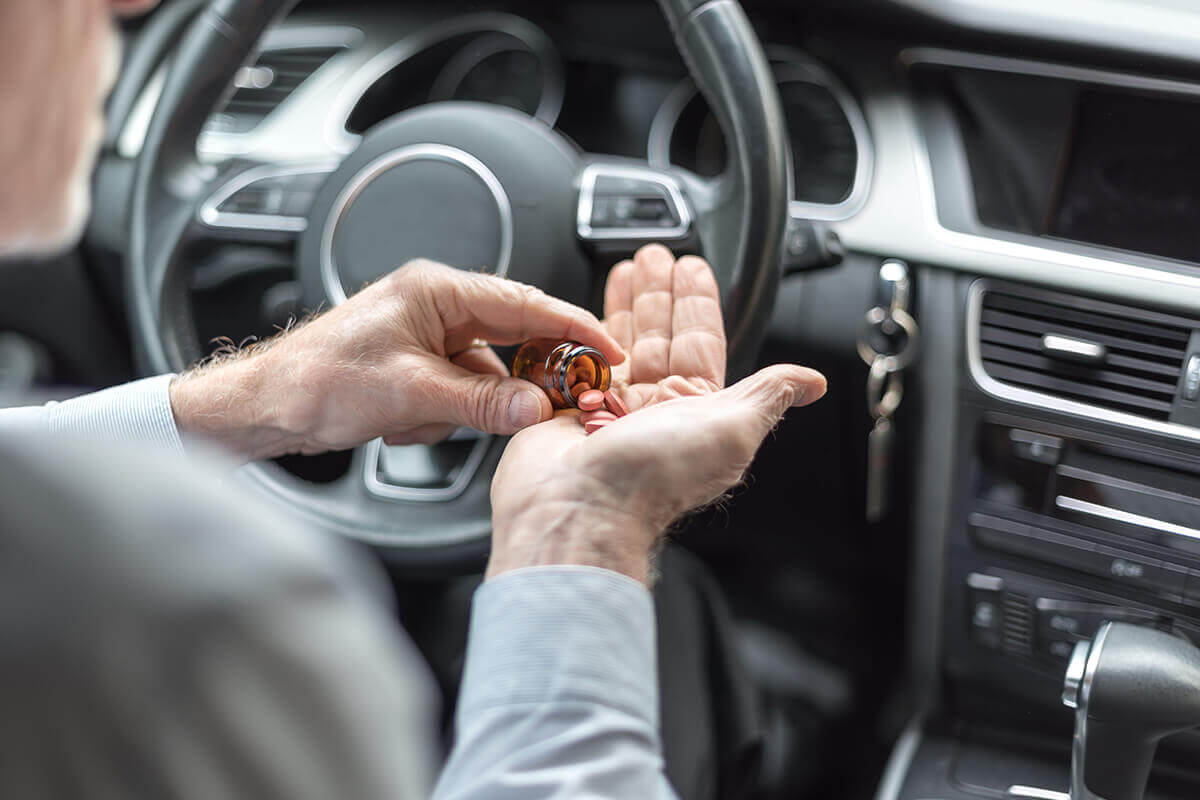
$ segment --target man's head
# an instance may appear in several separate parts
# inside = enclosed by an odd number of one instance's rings
[[[119,44],[112,20],[113,14],[140,13],[158,0],[0,0],[0,176],[0,255],[52,252],[72,245],[81,233],[90,209],[90,175],[103,131],[103,103],[119,67]]]

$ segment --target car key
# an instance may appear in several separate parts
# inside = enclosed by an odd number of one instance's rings
[[[888,372],[888,357],[880,355],[875,358],[868,373],[867,396],[868,407],[875,422],[868,436],[866,486],[865,517],[868,522],[878,522],[887,514],[890,460],[894,437],[893,416],[902,398],[903,386],[900,371]]]
[[[907,265],[897,260],[888,260],[881,264],[879,272],[879,294],[876,304],[866,314],[858,331],[858,353],[869,367],[866,391],[867,408],[874,422],[868,438],[865,497],[865,519],[871,523],[880,522],[888,512],[890,466],[895,435],[893,418],[903,396],[902,373],[915,356],[919,331],[915,320],[908,312],[911,285]]]

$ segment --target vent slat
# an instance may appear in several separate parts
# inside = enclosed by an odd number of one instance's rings
[[[1110,351],[1105,364],[1110,368],[1166,377],[1171,386],[1175,385],[1178,375],[1178,366],[1172,363],[1163,363],[1125,355]],[[995,344],[1028,351],[1032,353],[1042,353],[1040,336],[985,325],[981,327],[981,341],[985,344]]]
[[[1098,370],[1079,365],[1069,364],[1039,355],[993,345],[984,344],[980,349],[985,362],[993,361],[1075,381],[1082,385],[1102,387],[1110,385],[1145,392],[1165,399],[1169,404],[1176,391],[1176,380],[1162,381],[1150,380],[1108,370]]]
[[[1155,418],[1168,419],[1171,408],[1171,402],[1095,386],[1087,385],[1053,376],[996,363],[986,365],[987,371],[998,380],[1050,391],[1082,402],[1133,411],[1144,415],[1149,411]]]
[[[1036,321],[1010,313],[988,309],[985,305],[982,317],[983,324],[1006,328],[1019,331],[1034,332],[1040,338],[1041,334],[1052,333],[1099,342],[1111,348],[1144,356],[1153,356],[1164,360],[1182,362],[1186,347],[1186,337],[1180,347],[1167,347],[1143,342],[1070,325],[1057,324],[1046,321]]]
[[[1169,346],[1186,347],[1190,331],[1172,326],[1160,325],[1113,315],[1101,314],[1029,298],[997,294],[988,305],[992,308],[1009,311],[1022,316],[1044,319],[1053,324],[1070,323],[1089,329],[1112,333],[1124,338],[1130,338],[1145,342],[1155,339],[1163,340],[1159,343]]]

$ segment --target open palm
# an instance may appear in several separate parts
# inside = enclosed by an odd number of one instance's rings
[[[630,357],[613,370],[613,386],[631,411],[666,400],[715,392],[725,385],[726,345],[719,291],[713,272],[703,259],[687,255],[676,261],[668,248],[654,243],[641,248],[633,259],[616,264],[608,277],[605,294],[604,325]]]
[[[493,546],[488,575],[535,563],[579,563],[606,566],[647,581],[648,554],[660,532],[678,515],[717,497],[741,477],[762,441],[788,407],[815,402],[825,391],[825,380],[818,372],[795,365],[773,365],[724,390],[725,338],[717,285],[710,267],[701,259],[687,256],[677,261],[662,245],[650,245],[613,269],[607,283],[604,325],[629,356],[613,370],[613,386],[631,412],[588,437],[573,410],[560,412],[554,419],[522,430],[511,440],[499,464],[492,487]]]

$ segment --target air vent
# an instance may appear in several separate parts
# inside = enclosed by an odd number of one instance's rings
[[[307,79],[344,48],[339,46],[313,47],[264,51],[253,64],[240,69],[235,79],[236,89],[224,108],[209,120],[207,127],[210,132],[242,133],[252,129],[285,100]]]
[[[979,312],[979,358],[987,376],[1004,385],[1166,423],[1171,414],[1172,404],[1192,329],[1188,321],[1153,312],[1067,296],[991,288],[984,291]]]

